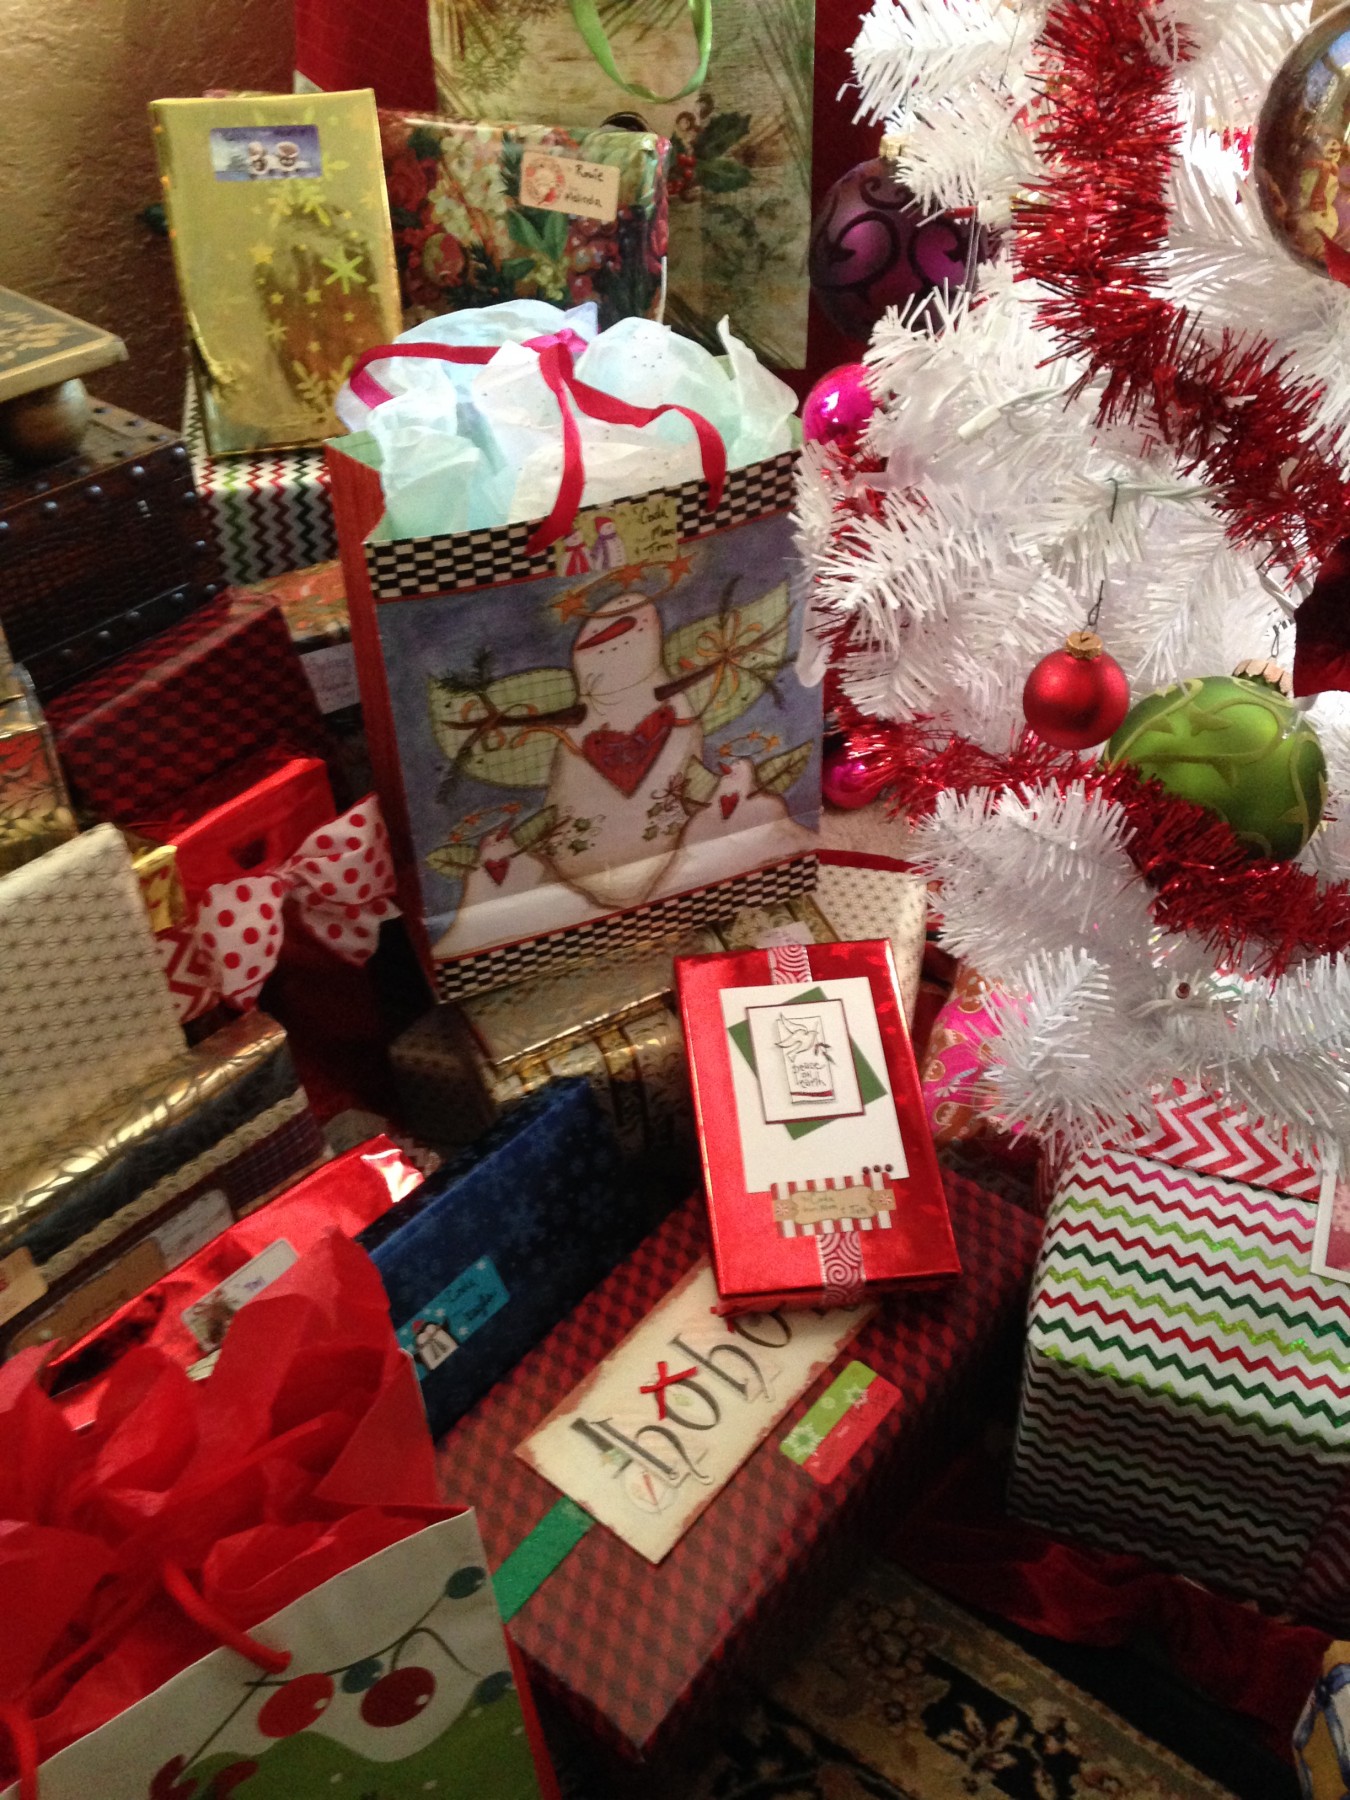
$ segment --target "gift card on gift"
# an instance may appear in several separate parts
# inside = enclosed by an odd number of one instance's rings
[[[735,987],[724,990],[719,998],[731,1051],[732,1089],[747,1186],[755,1190],[842,1178],[869,1169],[903,1179],[909,1166],[890,1089],[875,1002],[867,979],[847,978],[788,986]]]
[[[297,1253],[288,1241],[279,1238],[184,1311],[181,1318],[203,1349],[209,1352],[219,1348],[236,1313],[279,1278],[298,1260]]]

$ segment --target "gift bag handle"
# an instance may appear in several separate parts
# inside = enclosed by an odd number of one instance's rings
[[[638,83],[628,81],[620,72],[595,0],[570,0],[574,20],[587,46],[606,75],[630,96],[659,104],[670,104],[691,94],[702,86],[707,76],[712,46],[712,0],[689,0],[689,7],[695,31],[699,55],[697,67],[688,82],[674,94],[663,96]]]
[[[251,1662],[265,1674],[276,1675],[284,1673],[292,1661],[291,1653],[268,1645],[233,1624],[204,1598],[192,1585],[182,1567],[167,1559],[158,1570],[158,1583],[191,1621],[219,1642]],[[0,1733],[7,1737],[18,1776],[19,1800],[40,1800],[40,1755],[38,1737],[31,1716],[22,1704],[0,1700]],[[49,1683],[90,1655],[100,1635],[110,1641],[146,1602],[143,1590],[135,1595],[131,1605],[105,1620],[103,1630],[77,1652],[46,1672],[39,1681]]]
[[[527,541],[527,552],[534,557],[570,533],[580,508],[586,482],[580,432],[572,406],[600,422],[644,426],[669,413],[679,414],[691,423],[698,441],[704,476],[709,488],[707,510],[715,512],[721,504],[727,471],[726,447],[719,431],[705,416],[672,402],[651,408],[629,404],[579,379],[574,372],[573,351],[586,345],[576,333],[568,330],[527,341],[526,347],[538,352],[540,373],[558,403],[563,426],[563,471],[557,497],[549,516],[539,523]],[[497,354],[497,347],[406,343],[375,347],[360,355],[348,380],[355,396],[373,409],[394,397],[369,371],[371,364],[390,358],[431,359],[463,365],[486,365]]]

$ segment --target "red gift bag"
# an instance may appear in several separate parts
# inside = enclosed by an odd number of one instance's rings
[[[442,1498],[414,1372],[396,1343],[378,1273],[366,1255],[334,1233],[236,1317],[212,1378],[196,1384],[154,1351],[136,1351],[115,1369],[92,1429],[77,1435],[38,1384],[40,1352],[24,1353],[0,1372],[0,1603],[6,1622],[0,1672],[0,1780],[19,1777],[5,1800],[224,1800],[272,1800],[329,1785],[335,1771],[385,1787],[395,1772],[437,1779],[442,1794],[486,1792],[521,1800],[552,1792],[545,1766],[523,1749],[533,1716],[517,1692],[471,1515]],[[488,1768],[488,1785],[463,1786]]]

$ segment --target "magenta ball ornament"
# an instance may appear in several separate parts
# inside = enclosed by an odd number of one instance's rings
[[[864,342],[886,309],[942,292],[953,296],[973,285],[977,263],[986,252],[986,236],[974,218],[962,219],[945,212],[927,213],[911,191],[897,180],[890,158],[880,157],[853,167],[830,188],[814,221],[809,252],[809,271],[812,293],[831,322],[847,336]]]
[[[832,370],[818,380],[807,395],[802,412],[803,435],[807,443],[840,443],[846,446],[854,444],[870,423],[877,409],[866,380],[867,372],[862,363],[849,363]]]
[[[842,810],[858,810],[872,803],[895,776],[889,762],[844,743],[825,752],[822,762],[822,795],[827,803]]]
[[[1041,659],[1026,680],[1022,705],[1028,725],[1039,738],[1057,748],[1077,751],[1092,748],[1113,736],[1131,708],[1128,679],[1115,659],[1105,653],[1100,639],[1090,632],[1076,632],[1067,639],[1063,648]]]

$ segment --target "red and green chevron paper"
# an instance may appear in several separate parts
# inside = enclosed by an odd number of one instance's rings
[[[1350,1624],[1350,1288],[1310,1272],[1317,1207],[1311,1165],[1283,1167],[1268,1137],[1217,1142],[1223,1124],[1196,1107],[1188,1128],[1183,1111],[1157,1128],[1172,1152],[1237,1166],[1259,1157],[1274,1158],[1263,1173],[1278,1186],[1257,1186],[1123,1151],[1082,1155],[1059,1178],[1034,1285],[1011,1499],[1015,1510],[1061,1533],[1138,1554],[1219,1588],[1313,1618],[1342,1633]]]

